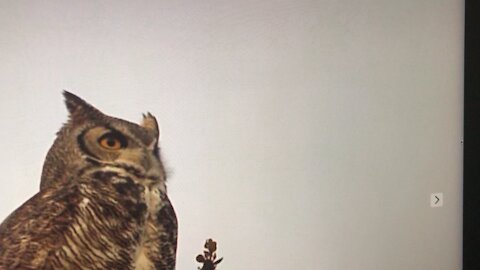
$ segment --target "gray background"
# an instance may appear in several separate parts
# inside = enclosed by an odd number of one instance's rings
[[[219,269],[276,269],[369,269],[461,269],[461,173],[463,29],[463,1],[419,0],[389,1],[90,1],[2,1],[0,5],[0,109],[2,127],[0,131],[2,175],[0,182],[0,220],[37,191],[43,159],[58,130],[67,117],[61,95],[61,89],[70,90],[94,104],[106,113],[133,121],[139,120],[142,112],[151,111],[160,120],[162,149],[169,172],[169,192],[178,214],[180,224],[178,269],[196,269],[195,258],[208,236],[219,241],[219,255],[226,258]],[[430,208],[430,195],[434,192],[444,192],[444,208]]]

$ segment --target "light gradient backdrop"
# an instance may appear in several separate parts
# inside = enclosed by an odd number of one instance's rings
[[[76,93],[108,114],[134,121],[139,120],[142,112],[149,111],[157,116],[161,125],[161,146],[170,175],[168,186],[180,223],[177,270],[194,270],[197,266],[194,260],[206,238],[212,237],[219,242],[219,255],[226,257],[219,270],[348,269],[373,270],[418,269],[461,270],[461,204],[463,1],[424,0],[382,1],[333,0],[329,1],[214,1],[2,1],[0,5],[0,165],[0,220],[38,191],[42,163],[55,134],[67,117],[61,94],[62,88]],[[434,192],[444,192],[444,208],[430,208],[430,194]]]

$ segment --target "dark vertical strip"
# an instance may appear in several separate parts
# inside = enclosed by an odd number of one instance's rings
[[[465,70],[464,75],[464,193],[463,234],[463,269],[468,270],[476,270],[480,269],[480,36],[479,31],[480,5],[480,1],[476,0],[465,0],[465,58],[464,66]]]

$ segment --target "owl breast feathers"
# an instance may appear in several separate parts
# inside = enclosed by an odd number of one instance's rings
[[[58,133],[57,137],[46,158],[42,174],[40,191],[11,214],[0,226],[0,269],[94,269],[171,270],[175,269],[177,237],[177,219],[173,208],[167,195],[165,183],[166,179],[158,148],[158,140],[159,132],[156,120],[151,114],[145,115],[140,125],[115,118],[106,115],[73,94],[64,92],[67,107],[70,114],[69,120]]]

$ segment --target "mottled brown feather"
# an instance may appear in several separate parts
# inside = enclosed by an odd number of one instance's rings
[[[51,188],[42,190],[26,202],[6,219],[0,226],[0,269],[68,269],[113,269],[132,269],[132,253],[139,244],[140,236],[147,224],[158,229],[156,233],[150,236],[147,245],[152,250],[159,250],[158,254],[149,254],[156,269],[174,270],[177,234],[177,223],[174,211],[166,194],[161,194],[162,200],[157,216],[153,218],[148,216],[144,201],[141,196],[142,186],[134,183],[131,179],[119,176],[113,173],[95,173],[95,179],[83,180],[60,189]],[[67,250],[71,250],[72,256],[68,256]],[[120,184],[114,184],[120,180]]]

